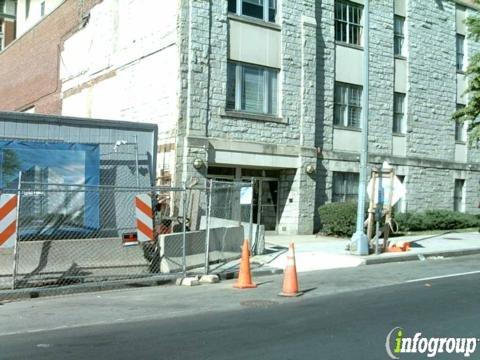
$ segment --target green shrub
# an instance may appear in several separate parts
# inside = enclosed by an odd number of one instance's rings
[[[397,223],[399,232],[439,230],[449,230],[471,228],[480,226],[480,215],[461,213],[448,210],[428,210],[423,212],[400,213],[393,215]],[[320,217],[321,227],[321,232],[327,235],[331,235],[345,237],[351,237],[355,231],[357,206],[357,202],[347,202],[343,203],[330,203],[322,206],[318,209]],[[383,227],[383,219],[381,225]]]
[[[412,231],[439,230],[449,230],[476,227],[480,226],[480,219],[477,215],[461,213],[448,210],[426,210],[428,211],[415,213],[401,213],[395,215],[395,219],[401,232]]]
[[[318,209],[322,227],[321,228],[322,234],[348,237],[352,236],[355,231],[356,225],[357,202],[346,202],[344,203],[330,203],[322,206]]]

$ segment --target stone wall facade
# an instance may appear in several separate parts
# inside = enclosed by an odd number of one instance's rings
[[[342,45],[335,42],[335,0],[278,1],[278,21],[273,25],[247,19],[241,21],[280,33],[278,89],[279,113],[275,120],[226,112],[227,75],[230,23],[239,19],[228,12],[227,0],[180,0],[156,3],[151,12],[145,13],[151,2],[147,0],[116,1],[112,0],[84,1],[85,8],[78,8],[76,1],[68,0],[0,55],[3,65],[0,71],[0,110],[21,110],[35,104],[38,112],[153,122],[159,125],[159,147],[171,154],[170,169],[174,169],[172,185],[190,184],[205,185],[210,168],[218,166],[278,171],[279,191],[279,219],[278,232],[282,234],[311,233],[319,228],[318,207],[332,200],[332,181],[334,172],[359,172],[359,152],[340,151],[334,147],[334,94],[336,74],[336,48]],[[465,179],[465,205],[467,212],[479,212],[480,190],[480,149],[468,149],[467,162],[457,162],[454,125],[450,118],[456,107],[457,95],[455,1],[408,0],[406,17],[407,67],[405,156],[394,155],[392,129],[395,85],[394,28],[394,0],[370,0],[370,8],[369,167],[380,165],[385,160],[396,167],[398,174],[405,177],[407,212],[435,208],[452,209],[455,179]],[[480,51],[480,44],[467,38],[467,55]],[[220,153],[231,153],[231,161],[217,160]],[[194,160],[201,160],[204,164],[197,169],[193,167]],[[309,175],[305,169],[314,165],[316,171]],[[31,50],[36,52],[36,58],[27,56]],[[477,13],[469,8],[468,14]]]

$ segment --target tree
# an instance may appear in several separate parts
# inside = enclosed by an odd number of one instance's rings
[[[470,146],[475,145],[480,141],[480,57],[480,53],[477,53],[470,57],[469,65],[465,73],[468,78],[468,85],[464,95],[469,95],[469,100],[467,105],[457,111],[453,115],[453,119],[460,123],[467,122],[469,136],[468,140]],[[468,38],[469,38],[475,41],[480,41],[480,17],[476,16],[469,16],[465,21],[468,31]],[[480,5],[480,0],[474,0],[475,4]]]

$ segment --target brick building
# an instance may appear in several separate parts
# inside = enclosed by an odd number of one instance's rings
[[[0,109],[150,122],[159,124],[158,169],[162,180],[175,182],[188,181],[193,178],[203,181],[208,177],[227,180],[257,178],[256,220],[277,233],[310,233],[318,228],[317,206],[329,201],[347,201],[356,197],[358,189],[358,162],[363,89],[362,75],[364,0],[283,1],[279,0],[189,0],[163,1],[61,0],[30,29],[21,31],[22,35],[0,54]],[[465,36],[464,18],[477,12],[472,4],[464,1],[376,0],[370,2],[370,59],[369,152],[371,165],[389,160],[407,187],[407,196],[397,208],[402,212],[438,208],[475,212],[480,198],[480,177],[479,150],[467,148],[465,130],[450,121],[451,114],[468,100],[461,96],[466,85],[464,70],[471,54],[480,51],[480,45]],[[24,13],[27,0],[17,0],[17,25]]]

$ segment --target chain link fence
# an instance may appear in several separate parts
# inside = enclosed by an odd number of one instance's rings
[[[148,280],[167,280],[191,273],[209,273],[211,264],[221,264],[240,257],[242,240],[251,238],[251,202],[246,201],[251,194],[251,184],[223,183],[211,181],[207,188],[135,187],[69,185],[19,180],[18,189],[4,189],[2,196],[17,195],[18,201],[16,209],[16,240],[12,246],[0,246],[0,299],[16,297],[23,293],[55,289],[63,293],[84,286],[105,286],[116,283],[133,283]]]
[[[252,215],[252,207],[253,203],[252,198],[252,182],[223,182],[210,180],[208,184],[207,194],[208,192],[207,213],[202,219],[202,224],[207,230],[205,267],[207,272],[221,266],[226,262],[240,257],[242,244],[245,239],[249,241],[251,249],[255,250],[255,243],[253,238]],[[210,263],[213,263],[212,269],[208,268]],[[237,239],[233,242],[231,239]]]

